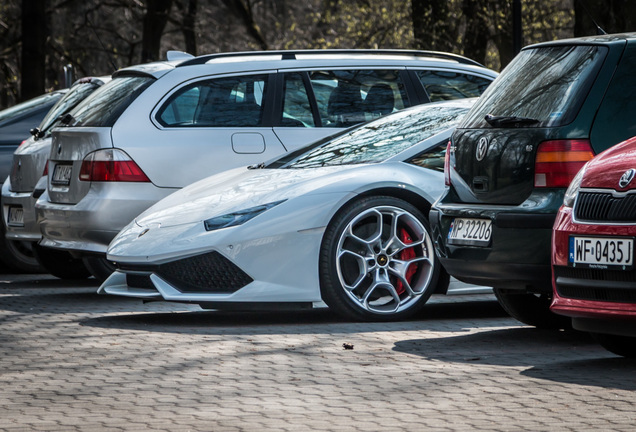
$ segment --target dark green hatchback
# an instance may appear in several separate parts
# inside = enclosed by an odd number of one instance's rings
[[[522,322],[540,327],[556,327],[564,324],[559,317],[548,312],[551,299],[550,247],[552,226],[567,186],[582,165],[596,154],[636,134],[636,33],[572,39],[527,46],[491,85],[461,123],[449,143],[445,171],[447,188],[430,213],[436,249],[445,268],[453,276],[465,282],[494,287],[497,298],[507,312]]]

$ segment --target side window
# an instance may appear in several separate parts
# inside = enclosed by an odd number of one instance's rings
[[[473,75],[447,71],[423,70],[418,70],[416,73],[432,102],[444,100],[448,100],[480,96],[485,90],[491,82],[491,80]]]
[[[447,141],[445,141],[432,148],[413,157],[406,162],[420,167],[442,172],[444,171],[444,163],[447,146]]]
[[[310,79],[317,103],[319,113],[323,127],[346,127],[382,116],[401,109],[409,105],[405,89],[399,70],[335,70],[333,71],[314,71],[310,73]]]
[[[284,91],[282,115],[279,124],[284,127],[315,127],[314,117],[312,112],[307,90],[303,82],[301,73],[289,73],[284,75]]]
[[[266,89],[267,75],[251,75],[250,76],[221,78],[194,83],[179,90],[161,107],[157,115],[157,119],[163,126],[170,127],[255,127],[261,125],[262,117],[262,105]]]

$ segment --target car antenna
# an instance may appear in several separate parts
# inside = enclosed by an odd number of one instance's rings
[[[577,1],[582,7],[588,16],[589,16],[596,28],[597,35],[606,35],[607,33],[606,31],[602,29],[594,19],[592,15],[588,9],[587,8],[585,4],[582,0],[577,0]]]
[[[105,52],[108,54],[110,62],[114,69],[115,72],[119,69],[116,64],[112,56],[112,53],[106,50],[106,49],[100,38],[96,29],[92,22],[88,16],[88,14],[86,14],[86,18],[91,28],[95,34],[97,39],[98,39],[99,43],[103,50]]]

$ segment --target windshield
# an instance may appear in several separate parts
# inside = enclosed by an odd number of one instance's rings
[[[575,118],[585,97],[597,75],[607,51],[607,47],[591,46],[573,46],[550,46],[524,50],[517,56],[486,91],[464,120],[460,128],[501,127],[513,126],[534,127],[550,127],[568,124]],[[485,119],[488,114],[491,120],[487,123]]]
[[[153,82],[155,78],[134,76],[135,77],[126,76],[116,78],[104,85],[85,99],[71,112],[73,118],[67,126],[86,126],[101,127],[112,126],[125,109],[130,105],[143,90]]]
[[[72,86],[68,93],[67,93],[55,104],[42,121],[39,127],[40,132],[48,132],[52,127],[58,121],[60,117],[67,113],[77,105],[96,89],[101,85],[101,81],[93,81],[89,82],[80,82]]]
[[[16,105],[7,109],[0,111],[0,122],[12,117],[18,116],[27,111],[43,106],[47,104],[52,104],[62,96],[62,92],[55,92],[53,93],[48,93],[29,100]]]
[[[417,108],[404,110],[381,118],[361,126],[349,129],[340,134],[298,151],[287,155],[273,163],[267,168],[288,168],[297,169],[349,164],[379,163],[456,124],[461,117],[468,111],[468,105],[442,104],[431,106],[423,105]]]

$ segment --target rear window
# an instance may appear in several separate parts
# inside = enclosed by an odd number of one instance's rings
[[[100,85],[95,82],[81,82],[74,85],[56,104],[47,114],[40,124],[39,128],[40,132],[48,132],[61,116],[68,112],[94,91]]]
[[[36,110],[48,104],[53,105],[63,94],[56,92],[42,95],[19,104],[1,111],[0,112],[0,122],[10,118],[20,116],[32,110]]]
[[[490,127],[484,119],[487,114],[498,117],[519,117],[537,120],[529,126],[536,127],[550,127],[568,124],[575,118],[601,66],[607,52],[607,47],[577,45],[544,47],[524,50],[517,56],[486,91],[464,120],[460,128]]]
[[[68,126],[103,127],[108,127],[112,126],[125,109],[155,80],[151,77],[136,77],[118,77],[103,86],[88,97],[75,108],[71,113],[72,119]]]

